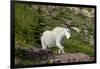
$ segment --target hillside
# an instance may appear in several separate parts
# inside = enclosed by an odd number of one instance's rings
[[[89,55],[90,57],[94,57],[94,23],[95,25],[94,16],[94,8],[78,7],[61,6],[56,6],[40,5],[24,4],[20,4],[16,3],[15,8],[15,48],[19,47],[18,46],[22,48],[28,48],[26,49],[33,48],[41,48],[41,45],[40,38],[42,34],[45,30],[51,30],[56,27],[59,26],[63,26],[61,25],[69,21],[76,27],[80,29],[81,31],[82,32],[78,33],[71,29],[71,39],[69,40],[64,39],[64,44],[65,52],[68,53],[83,53]],[[27,60],[24,60],[24,56],[22,60],[28,64],[32,63],[31,62],[29,59],[29,62],[27,57]],[[55,54],[58,48],[50,48]],[[19,59],[21,62],[20,58],[17,57],[20,55],[16,55],[16,59]],[[23,64],[23,63],[24,62],[20,63]],[[34,62],[33,64],[35,64]]]

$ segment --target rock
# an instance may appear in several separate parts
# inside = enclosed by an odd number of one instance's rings
[[[20,54],[22,55],[18,57],[22,58],[20,57],[28,58],[34,60],[35,59],[39,59],[44,60],[49,58],[53,58],[53,53],[49,50],[48,49],[46,50],[39,48],[34,48],[26,49],[20,48],[16,48],[16,56]]]
[[[22,55],[18,57],[24,59],[30,59],[31,61],[38,60],[39,62],[37,63],[42,64],[49,64],[56,63],[54,64],[65,63],[69,63],[80,62],[84,62],[93,61],[93,57],[91,57],[83,53],[72,53],[74,54],[70,53],[60,54],[55,54],[51,51],[47,49],[48,50],[46,50],[39,48],[23,49],[25,48],[21,49],[23,48],[18,48],[17,53],[16,51],[16,55],[17,57],[20,53]],[[17,58],[15,62],[16,62],[17,65],[19,62]]]
[[[78,53],[70,54],[72,53],[67,53],[63,55],[59,54],[61,55],[55,55],[55,58],[51,60],[55,63],[67,63],[80,62],[84,62],[93,61],[93,59],[89,56],[83,53]]]

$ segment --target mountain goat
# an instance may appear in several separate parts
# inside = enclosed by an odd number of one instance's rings
[[[47,49],[47,47],[51,47],[55,46],[59,48],[59,53],[64,53],[62,54],[66,53],[64,51],[64,46],[62,44],[65,36],[68,40],[71,36],[70,31],[68,28],[58,27],[57,27],[55,28],[51,31],[45,31],[41,37],[41,41],[42,47],[43,49]]]

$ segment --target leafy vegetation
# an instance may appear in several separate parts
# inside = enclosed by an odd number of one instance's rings
[[[75,25],[78,28],[82,30],[82,32],[80,33],[74,32],[76,31],[71,30],[71,39],[67,40],[65,38],[64,45],[66,54],[67,53],[74,53],[81,52],[89,55],[93,57],[94,55],[94,48],[92,46],[95,44],[89,44],[91,43],[90,40],[91,38],[94,42],[94,15],[93,17],[89,17],[87,14],[87,16],[80,12],[83,11],[80,9],[84,9],[87,10],[90,14],[92,10],[94,10],[93,8],[77,7],[73,7],[81,10],[77,11],[73,10],[71,10],[71,7],[63,6],[55,6],[41,5],[43,6],[39,5],[25,4],[20,4],[16,3],[15,6],[15,47],[16,49],[18,45],[19,46],[23,48],[24,47],[28,49],[28,48],[37,47],[35,48],[40,48],[41,46],[40,38],[43,32],[43,31],[47,30],[51,30],[56,27],[59,26],[61,26],[61,24],[65,23],[65,20],[70,21],[72,21],[74,26]],[[28,59],[24,59],[24,56],[22,61],[20,60],[19,55],[16,55],[17,61],[19,58],[20,62],[19,65],[21,64],[25,65],[24,64],[28,65],[26,64],[36,64],[36,61],[32,61]],[[58,48],[53,48],[51,49],[55,52],[57,49]],[[79,13],[74,13],[77,12]]]

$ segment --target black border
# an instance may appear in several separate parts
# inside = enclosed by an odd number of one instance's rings
[[[96,10],[97,12],[96,8],[97,10],[96,5],[86,5],[74,4],[70,4],[58,3],[54,3],[42,2],[38,2],[34,1],[36,2],[32,1],[10,1],[11,5],[10,3],[11,7],[11,11],[10,9],[11,13],[11,17],[10,30],[10,43],[11,47],[10,45],[11,50],[10,53],[11,53],[10,57],[11,55],[10,62],[11,60],[10,67],[10,68],[14,69],[12,68],[22,68],[35,67],[39,67],[52,66],[68,65],[74,65],[83,64],[87,64],[96,63],[97,62],[96,57],[97,59],[96,52],[96,34],[97,36],[96,31]],[[14,48],[15,50],[14,44],[15,46],[15,32],[14,34],[15,30],[15,3],[19,3],[23,4],[21,3],[26,4],[30,4],[43,5],[49,5],[60,6],[64,6],[77,7],[83,7],[94,8],[95,10],[95,21],[94,28],[95,26],[94,35],[94,39],[95,39],[94,43],[95,53],[94,51],[95,56],[94,57],[94,61],[85,62],[81,62],[69,63],[53,64],[47,64],[43,65],[45,64],[41,65],[33,65],[23,66],[15,67],[15,52]]]

